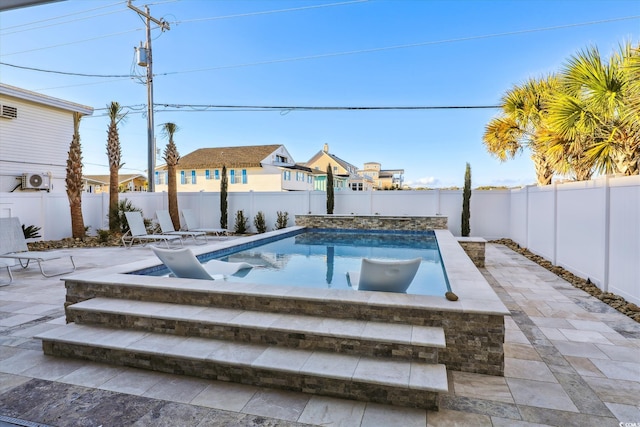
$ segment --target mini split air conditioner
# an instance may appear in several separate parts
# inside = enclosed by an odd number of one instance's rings
[[[24,189],[49,190],[51,186],[50,177],[47,173],[24,173],[22,176],[22,183],[21,188]]]

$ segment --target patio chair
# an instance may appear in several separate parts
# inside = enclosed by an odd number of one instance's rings
[[[156,211],[156,216],[162,235],[172,235],[179,236],[183,238],[189,237],[193,239],[196,244],[206,244],[207,242],[207,237],[205,232],[199,231],[179,231],[175,230],[172,220],[170,216],[169,211],[165,210]],[[198,242],[198,237],[204,238],[204,241]]]
[[[4,268],[6,267],[9,279],[10,280],[6,283],[0,283],[0,287],[5,286],[6,286],[12,283],[13,279],[13,276],[10,267],[11,266],[7,263],[0,261],[0,268]]]
[[[245,276],[254,266],[244,262],[227,262],[216,260],[212,260],[204,264],[200,262],[189,248],[179,249],[175,250],[152,247],[154,252],[175,277],[184,278],[208,280],[223,279],[230,275]]]
[[[15,217],[0,218],[0,258],[5,258],[17,260],[22,268],[27,268],[31,260],[37,262],[40,269],[41,274],[46,277],[50,277],[73,272],[76,268],[73,257],[61,251],[29,251],[19,219]],[[43,262],[64,258],[69,257],[72,267],[71,269],[60,272],[54,274],[50,274],[44,271]],[[3,263],[2,267],[6,266],[11,280],[13,279],[10,269],[10,267],[7,263]]]
[[[413,280],[416,274],[422,259],[418,258],[410,260],[391,261],[375,260],[363,258],[360,272],[347,272],[347,282],[352,288],[363,291],[379,291],[386,292],[405,293]]]
[[[124,246],[127,247],[127,243],[129,244],[128,248],[132,247],[133,243],[137,240],[145,246],[149,242],[153,241],[158,242],[164,242],[169,249],[171,241],[180,241],[180,246],[184,246],[180,236],[169,235],[149,234],[147,232],[141,212],[124,212],[129,226],[129,231],[122,236],[122,241]]]
[[[184,221],[186,230],[190,231],[203,232],[209,234],[213,234],[217,236],[228,236],[228,230],[221,228],[203,228],[199,227],[199,223],[194,212],[190,209],[183,209],[182,214]]]

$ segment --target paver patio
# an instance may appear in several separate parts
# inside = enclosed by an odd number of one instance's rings
[[[622,423],[640,423],[640,325],[520,255],[501,245],[488,244],[486,252],[486,267],[482,272],[512,314],[505,321],[505,377],[499,377],[454,371],[449,373],[450,392],[441,396],[440,411],[436,412],[330,398],[93,363],[45,356],[35,335],[64,325],[65,288],[59,278],[43,278],[37,269],[14,269],[15,283],[0,288],[0,426],[18,424],[22,420],[56,426],[96,425],[211,426],[297,425],[352,426],[618,426]],[[138,260],[154,256],[149,248],[135,247],[129,250],[121,248],[71,249],[79,271]]]

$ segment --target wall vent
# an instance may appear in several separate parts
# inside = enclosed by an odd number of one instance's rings
[[[15,107],[10,106],[6,105],[0,105],[0,117],[4,118],[13,119],[17,118],[17,108]]]

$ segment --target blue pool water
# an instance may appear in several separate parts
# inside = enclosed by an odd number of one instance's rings
[[[229,281],[273,285],[299,286],[313,288],[350,289],[346,277],[347,271],[359,271],[362,257],[387,260],[405,260],[420,257],[422,261],[417,274],[407,293],[425,295],[443,295],[449,288],[434,232],[380,232],[336,230],[304,230],[300,233],[286,235],[282,238],[257,245],[241,245],[237,248],[226,249],[223,253],[210,253],[199,257],[203,262],[212,259],[235,262],[243,261],[260,267],[252,269],[245,277],[230,276]],[[152,272],[137,272],[146,274],[163,275],[169,274],[165,268]]]

